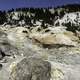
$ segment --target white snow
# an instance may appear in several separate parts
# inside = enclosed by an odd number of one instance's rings
[[[36,25],[41,26],[42,23],[40,21],[36,21]]]
[[[25,21],[23,20],[18,22],[20,23],[19,24],[20,26],[25,25]]]
[[[70,13],[66,13],[61,19],[58,18],[55,22],[55,24],[59,22],[60,25],[62,25],[62,23],[66,23],[71,22],[71,24],[74,23],[72,24],[79,25],[80,23],[80,12],[74,12]]]
[[[12,17],[12,19],[17,20],[19,20],[18,14],[20,13],[17,12],[12,13],[14,14]]]

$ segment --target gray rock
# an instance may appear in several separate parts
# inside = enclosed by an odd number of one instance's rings
[[[41,60],[42,59],[34,58],[27,58],[29,59],[25,58],[22,60],[18,63],[17,62],[17,66],[16,64],[12,69],[11,75],[10,76],[10,80],[50,80],[51,75],[50,74],[51,70],[51,66],[49,62]]]
[[[7,33],[1,29],[0,30],[0,59],[1,59],[6,56],[13,56],[13,55],[18,53],[17,49],[15,48],[17,47],[12,46],[8,40],[7,35]]]

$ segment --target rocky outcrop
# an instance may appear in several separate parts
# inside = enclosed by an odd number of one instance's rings
[[[2,63],[2,66],[0,63],[0,80],[6,80],[4,79],[9,80],[50,80],[51,76],[50,72],[51,74],[51,66],[49,62],[47,61],[45,61],[39,58],[33,57],[28,58],[19,56],[18,56],[14,59],[9,59],[7,63],[5,64],[6,63]]]
[[[24,59],[17,63],[14,63],[10,65],[11,69],[10,80],[50,80],[51,74],[50,76],[51,68],[50,63],[46,61],[40,60],[42,59],[34,58],[27,58],[29,59],[25,58]]]
[[[73,33],[60,28],[61,27],[58,28],[57,26],[56,28],[52,28],[52,31],[50,28],[49,32],[45,33],[47,32],[43,33],[36,33],[36,34],[34,33],[32,34],[32,38],[37,42],[41,43],[42,44],[54,45],[58,45],[56,44],[61,45],[75,46],[77,45],[76,42],[78,39]],[[62,31],[61,32],[61,30],[62,30]],[[59,32],[58,33],[58,31],[59,31]]]
[[[0,59],[1,59],[6,56],[12,56],[18,53],[17,49],[15,48],[17,47],[12,46],[9,41],[7,37],[7,33],[4,33],[6,32],[1,29],[0,30],[0,34],[1,32],[0,37]]]

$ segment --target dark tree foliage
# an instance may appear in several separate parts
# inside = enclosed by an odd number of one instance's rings
[[[66,4],[68,5],[59,6],[56,8],[55,9],[55,10],[61,8],[65,9],[66,12],[75,12],[80,11],[80,4]]]
[[[60,18],[61,18],[65,15],[65,11],[63,9],[60,13]]]
[[[71,22],[64,24],[67,28],[68,31],[72,31],[72,32],[76,33],[76,31],[80,31],[80,26],[79,26],[72,24],[71,23]]]
[[[7,21],[6,14],[6,13],[7,12],[3,11],[4,12],[0,11],[0,24],[2,24]]]
[[[9,22],[9,23],[14,24],[14,22],[12,21],[12,17],[11,12],[21,12],[21,11],[27,15],[20,14],[20,16],[19,14],[20,20],[18,21],[24,20],[26,24],[31,25],[32,25],[31,21],[32,19],[34,23],[37,21],[42,20],[43,22],[42,21],[42,26],[46,26],[43,24],[47,23],[51,25],[53,25],[55,20],[58,18],[56,17],[61,18],[65,15],[65,13],[80,11],[80,5],[78,4],[72,4],[68,5],[63,6],[65,5],[62,6],[59,6],[53,9],[54,11],[54,13],[50,13],[52,12],[48,9],[52,9],[52,7],[44,8],[31,8],[33,7],[29,8],[24,8],[26,7],[22,8],[17,8],[15,9],[11,8],[13,9],[6,11],[8,12],[2,11],[0,11],[0,24],[4,24],[3,23],[8,21],[7,13],[8,15],[9,13],[10,21],[11,21],[13,22]],[[33,16],[31,15],[30,18],[27,14],[29,11],[30,14],[35,14],[35,16]],[[68,23],[67,25],[69,25]]]

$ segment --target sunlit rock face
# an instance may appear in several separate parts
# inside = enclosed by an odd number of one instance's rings
[[[67,29],[63,26],[59,26],[55,27],[56,26],[48,27],[44,29],[40,26],[36,26],[38,27],[29,27],[31,28],[25,27],[27,28],[21,27],[11,27],[7,28],[3,27],[0,27],[0,80],[80,80],[79,73],[80,75],[80,41],[78,36],[72,32],[65,30]]]
[[[58,27],[55,27],[57,28],[54,28],[50,29],[52,28],[45,29],[44,32],[43,32],[39,33],[37,32],[32,34],[32,38],[36,40],[36,41],[41,43],[43,44],[54,45],[58,45],[56,44],[63,45],[74,46],[78,45],[76,44],[76,40],[78,40],[78,38],[74,35],[75,34],[69,31],[66,31],[65,28],[61,27],[62,28]],[[47,32],[45,32],[45,31],[49,31]]]

